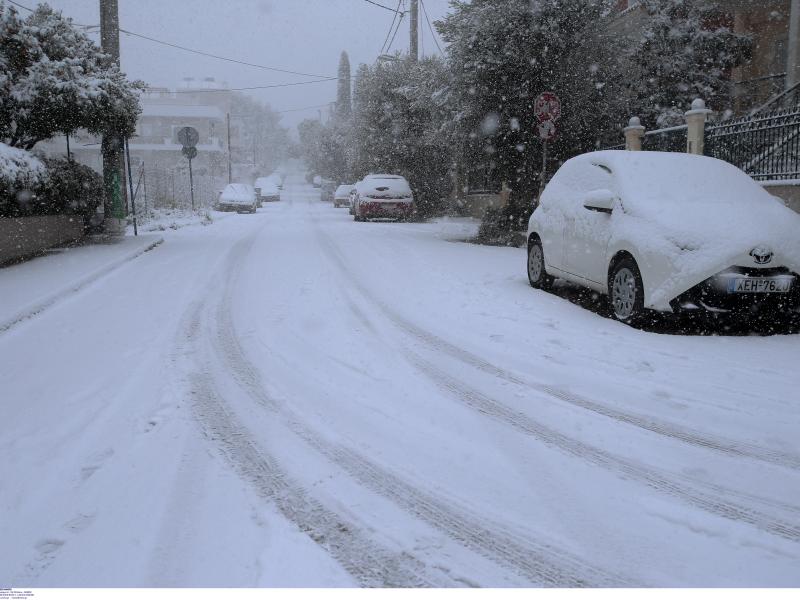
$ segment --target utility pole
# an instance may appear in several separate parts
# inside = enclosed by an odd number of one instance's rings
[[[232,174],[231,151],[231,140],[230,117],[230,112],[226,113],[227,129],[227,136],[228,158],[228,184],[232,183]]]
[[[118,237],[124,236],[124,224],[122,220],[125,215],[123,197],[125,193],[124,184],[123,155],[123,139],[117,132],[105,132],[101,143],[104,189],[104,231],[106,235]],[[102,50],[111,56],[116,63],[120,64],[118,0],[100,0],[100,22],[101,44]]]
[[[418,4],[419,0],[410,0],[410,36],[409,55],[413,61],[418,61]]]

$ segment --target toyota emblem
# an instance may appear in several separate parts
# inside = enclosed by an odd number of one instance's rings
[[[749,254],[753,258],[755,263],[760,265],[767,264],[771,261],[773,256],[773,252],[769,249],[762,246],[759,246],[752,249]]]

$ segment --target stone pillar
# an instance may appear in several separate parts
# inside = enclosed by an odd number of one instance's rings
[[[630,118],[628,126],[624,128],[625,144],[625,149],[629,151],[642,151],[642,139],[645,133],[645,128],[642,126],[639,118],[635,116]]]
[[[707,109],[704,101],[698,98],[693,101],[691,110],[687,111],[685,115],[687,126],[687,153],[702,155],[704,154],[704,144],[705,124],[707,117],[712,111]]]

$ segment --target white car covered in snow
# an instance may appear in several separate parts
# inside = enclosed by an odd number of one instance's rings
[[[256,178],[255,185],[255,189],[259,202],[263,202],[280,201],[280,191],[273,177]]]
[[[414,198],[409,183],[403,176],[391,174],[369,174],[357,184],[353,200],[352,212],[356,221],[364,221],[375,218],[405,219],[412,215],[414,208]]]
[[[741,310],[797,310],[800,302],[800,217],[736,167],[717,159],[681,153],[606,151],[583,154],[564,163],[548,184],[528,224],[528,276],[532,287],[547,288],[556,276],[608,295],[611,310],[618,321],[639,322],[648,309],[665,312],[699,311],[726,312]]]
[[[355,184],[344,184],[338,186],[334,192],[333,199],[334,207],[349,206],[350,202],[350,193],[355,189]]]
[[[254,187],[247,184],[239,183],[231,183],[226,186],[220,194],[217,205],[217,209],[221,211],[227,211],[248,212],[255,213],[258,205],[258,199]]]

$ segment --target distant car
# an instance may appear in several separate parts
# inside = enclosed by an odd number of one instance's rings
[[[566,162],[548,184],[529,221],[527,272],[532,287],[548,288],[556,276],[607,295],[613,317],[625,323],[641,322],[647,310],[675,313],[697,311],[718,313],[765,311],[797,311],[800,305],[800,217],[739,169],[721,160],[684,153],[604,151],[581,155]]]
[[[233,183],[227,185],[220,194],[217,205],[217,209],[221,211],[230,211],[255,213],[257,211],[258,201],[254,187],[246,184],[238,183]]]
[[[338,187],[336,182],[329,180],[323,180],[321,185],[320,192],[320,201],[333,201],[335,191]]]
[[[376,218],[384,218],[401,220],[410,217],[414,210],[414,198],[409,184],[403,176],[390,174],[373,174],[365,177],[356,187],[352,212],[356,221],[363,221]]]
[[[255,182],[255,190],[259,201],[271,202],[280,200],[280,192],[273,179],[268,177],[266,178],[258,178]]]
[[[279,190],[283,189],[283,176],[278,173],[279,172],[275,172],[265,178],[273,183]]]
[[[318,175],[314,176],[312,180],[312,184],[314,188],[320,188],[322,184],[322,177]]]
[[[341,206],[349,206],[350,200],[350,194],[353,190],[355,184],[344,184],[337,187],[334,193],[333,198],[334,207],[337,208]]]

